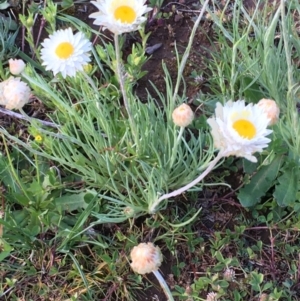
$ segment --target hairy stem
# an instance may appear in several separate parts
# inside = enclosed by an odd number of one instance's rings
[[[209,174],[223,156],[223,152],[219,152],[218,154],[213,161],[211,161],[205,171],[194,180],[188,184],[170,193],[165,194],[163,195],[154,202],[151,206],[149,210],[150,213],[154,213],[159,204],[164,200],[181,194],[197,184]]]
[[[174,301],[174,299],[170,290],[166,282],[158,270],[157,271],[153,271],[153,273],[156,277],[160,284],[166,296],[168,301]]]
[[[122,60],[120,54],[121,52],[119,42],[118,34],[115,34],[114,37],[115,48],[116,58],[116,74],[118,78],[122,95],[125,108],[127,112],[131,128],[132,131],[135,138],[135,142],[137,143],[138,141],[137,133],[135,125],[130,108],[124,81],[124,75],[122,69]]]
[[[188,58],[189,56],[192,45],[196,32],[196,31],[199,26],[201,19],[202,21],[203,15],[210,0],[206,0],[204,3],[199,15],[195,23],[194,24],[192,31],[189,38],[189,42],[184,53],[181,61],[179,66],[179,70],[178,70],[176,83],[173,96],[172,98],[173,102],[173,107],[175,102],[178,94],[179,87],[184,69]]]

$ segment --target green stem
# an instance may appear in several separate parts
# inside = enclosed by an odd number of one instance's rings
[[[153,271],[153,273],[156,277],[160,284],[166,296],[168,301],[174,301],[174,299],[170,290],[167,284],[162,276],[158,270],[157,271]]]
[[[213,169],[219,161],[224,155],[223,152],[219,152],[218,154],[213,161],[211,161],[205,171],[194,180],[188,184],[170,193],[168,193],[163,195],[154,202],[151,206],[149,210],[150,213],[154,213],[159,204],[164,200],[181,194],[197,184],[208,175],[209,172],[213,170]]]
[[[98,90],[92,79],[87,75],[85,71],[80,72],[82,73],[85,78],[94,90],[97,95],[99,91]]]
[[[38,158],[37,154],[34,154],[35,161],[36,173],[37,181],[40,185],[40,174],[39,165]]]
[[[179,87],[184,69],[188,58],[189,56],[192,45],[196,32],[197,29],[205,11],[208,4],[210,0],[206,0],[204,3],[199,15],[195,23],[194,24],[192,31],[189,38],[189,42],[183,55],[182,59],[180,63],[178,72],[177,77],[176,83],[172,100],[173,100],[173,104],[170,104],[174,106],[175,101],[178,93]]]
[[[173,165],[176,158],[178,146],[183,134],[185,127],[180,127],[180,130],[176,140],[172,149],[172,153],[170,163],[170,169],[171,169]],[[176,131],[175,132],[176,134]]]
[[[289,43],[289,35],[288,30],[286,25],[286,21],[285,6],[286,1],[285,0],[281,0],[281,11],[282,29],[283,39],[284,43],[285,53],[287,63],[288,71],[287,75],[288,77],[288,89],[290,90],[293,86],[292,64],[291,61],[291,55]]]
[[[5,75],[3,65],[1,61],[0,64],[0,76],[3,81],[5,79]]]
[[[121,52],[119,42],[118,34],[115,34],[114,37],[115,48],[116,58],[116,74],[118,78],[122,95],[125,108],[127,112],[131,128],[132,131],[135,138],[135,142],[137,143],[138,141],[137,137],[138,138],[136,129],[135,125],[130,108],[126,91],[124,81],[124,77],[122,69],[122,62],[120,54]]]
[[[16,183],[22,191],[25,196],[30,203],[31,199],[27,193],[26,189],[25,189],[23,184],[18,175],[16,172],[15,168],[14,168],[10,154],[10,152],[7,146],[7,144],[4,136],[2,133],[2,138],[3,142],[7,157],[10,169],[11,172],[14,179]]]

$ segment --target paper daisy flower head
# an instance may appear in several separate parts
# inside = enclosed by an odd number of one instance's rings
[[[244,100],[239,100],[235,102],[229,101],[223,106],[219,103],[217,103],[214,117],[207,120],[212,129],[212,134],[215,147],[221,151],[226,156],[230,156],[232,155],[245,158],[253,162],[257,162],[257,159],[252,155],[256,152],[260,152],[267,147],[270,139],[265,136],[270,134],[272,130],[267,129],[270,120],[264,111],[257,105],[249,104],[246,106]]]
[[[270,99],[261,99],[258,103],[257,105],[264,111],[269,119],[270,119],[269,124],[270,125],[274,125],[279,119],[280,110],[278,106],[274,100]]]
[[[9,59],[8,64],[9,62],[9,67],[10,73],[14,75],[18,75],[22,73],[24,71],[25,67],[26,66],[24,61],[20,59]]]
[[[75,76],[77,71],[82,71],[84,66],[90,61],[89,54],[91,47],[92,43],[86,38],[82,32],[73,33],[71,28],[63,30],[59,30],[55,32],[46,39],[44,41],[42,44],[41,55],[42,63],[46,68],[46,70],[51,70],[54,75],[61,73],[64,78],[68,76]]]
[[[13,109],[20,109],[26,104],[30,101],[31,91],[27,84],[22,81],[18,78],[10,77],[10,78],[0,83],[0,105],[4,105],[6,109],[12,110]]]
[[[102,26],[104,30],[106,28],[115,34],[120,34],[134,31],[139,29],[141,23],[142,23],[147,19],[142,15],[153,9],[148,7],[144,4],[147,0],[98,0],[96,1],[91,1],[91,3],[95,5],[99,11],[99,12],[92,13],[89,17],[95,19],[94,24]]]
[[[159,247],[155,247],[153,243],[147,242],[149,243],[141,243],[133,248],[130,255],[132,260],[131,266],[134,271],[140,274],[144,274],[152,272],[158,270],[159,266],[161,265],[162,259],[162,255],[160,250]]]
[[[192,122],[194,118],[194,114],[192,110],[188,104],[183,103],[173,111],[172,116],[173,121],[175,124],[176,125],[182,127],[186,127]]]

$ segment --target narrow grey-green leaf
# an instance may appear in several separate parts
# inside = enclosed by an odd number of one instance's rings
[[[62,209],[70,212],[82,208],[86,208],[88,204],[85,202],[84,198],[86,194],[85,192],[81,192],[83,193],[75,194],[71,194],[65,195],[59,198],[55,199],[55,202],[57,206],[61,206]]]

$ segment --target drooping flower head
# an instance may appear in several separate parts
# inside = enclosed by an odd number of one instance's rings
[[[14,75],[18,75],[24,71],[26,65],[22,59],[9,59],[8,64],[9,62],[9,67],[10,73]]]
[[[260,100],[257,105],[264,111],[269,119],[270,119],[269,124],[269,125],[273,125],[277,122],[279,118],[280,110],[278,106],[275,101],[271,99],[266,99],[264,98]]]
[[[144,274],[152,272],[158,270],[159,266],[161,265],[162,259],[162,255],[160,250],[159,247],[155,247],[153,243],[149,242],[147,243],[141,243],[133,248],[130,254],[132,261],[131,266],[134,271],[140,274]]]
[[[10,78],[0,83],[0,105],[4,105],[6,109],[12,110],[13,109],[21,109],[24,105],[28,103],[30,99],[31,91],[27,84],[23,82],[18,78],[10,77]]]
[[[192,110],[188,104],[183,103],[174,110],[172,114],[172,118],[174,123],[178,126],[182,127],[186,127],[192,122],[194,118],[194,114]]]
[[[212,134],[215,147],[221,151],[226,156],[230,156],[232,155],[245,158],[253,162],[257,162],[257,159],[252,155],[256,152],[262,152],[263,148],[267,148],[270,139],[265,137],[270,134],[272,130],[267,129],[270,120],[265,113],[258,105],[248,104],[247,107],[242,99],[235,102],[229,101],[223,106],[219,103],[217,103],[214,117],[207,120],[212,129]]]
[[[71,28],[63,30],[59,30],[55,32],[42,42],[41,58],[43,61],[42,65],[46,66],[46,70],[51,70],[54,75],[61,73],[64,78],[67,76],[75,76],[76,72],[83,70],[83,66],[87,64],[90,60],[88,52],[91,50],[91,42],[86,38],[82,32],[78,32],[74,35]]]
[[[143,4],[147,1],[145,0],[99,0],[95,1],[90,1],[98,8],[99,12],[92,13],[89,17],[95,19],[94,24],[105,27],[102,29],[106,29],[106,28],[115,34],[121,34],[127,32],[131,32],[139,29],[141,23],[143,23],[146,19],[143,15],[152,9]]]

